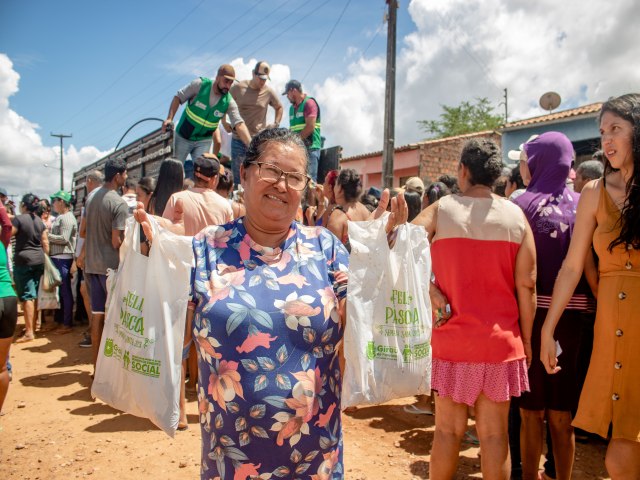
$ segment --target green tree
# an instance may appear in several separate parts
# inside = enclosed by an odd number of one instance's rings
[[[440,120],[419,120],[418,122],[421,128],[429,134],[429,138],[442,138],[481,131],[486,130],[494,130],[503,125],[503,117],[493,113],[493,107],[487,98],[475,98],[475,104],[465,100],[456,107],[442,105],[443,111],[440,115]]]

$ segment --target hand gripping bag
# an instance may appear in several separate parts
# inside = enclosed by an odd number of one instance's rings
[[[61,275],[49,256],[45,252],[44,257],[44,272],[42,278],[42,284],[45,291],[50,292],[54,291],[58,286],[62,284],[62,280]]]
[[[384,218],[372,221],[347,223],[352,250],[350,256],[346,324],[344,339],[345,373],[341,405],[343,409],[350,406],[381,403],[394,399],[420,394],[430,394],[431,382],[431,341],[432,319],[429,286],[431,275],[431,263],[428,239],[423,227],[409,224],[399,225],[394,246],[390,250],[384,227],[386,222]]]
[[[124,241],[121,248],[125,249],[118,270],[112,278],[113,284],[100,345],[95,376],[92,387],[92,395],[115,408],[131,414],[149,419],[171,437],[175,434],[179,418],[179,397],[181,373],[181,356],[191,269],[193,261],[192,238],[178,236],[161,228],[153,221],[154,238],[148,258],[139,253],[139,226],[132,216],[127,222]]]

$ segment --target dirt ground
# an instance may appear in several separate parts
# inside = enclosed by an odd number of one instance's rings
[[[188,406],[189,430],[177,433],[175,438],[171,439],[147,420],[119,412],[90,396],[90,349],[78,348],[82,328],[77,328],[69,335],[39,334],[33,342],[12,346],[13,379],[0,421],[0,479],[67,479],[89,477],[93,479],[199,478],[199,451],[200,437],[195,396],[191,397]],[[380,406],[359,408],[355,413],[344,415],[345,478],[349,480],[390,479],[428,479],[429,454],[434,432],[434,417],[406,414],[402,407],[413,402],[411,397]],[[573,478],[591,480],[608,478],[604,469],[605,444],[600,441],[586,445],[579,444]],[[481,478],[478,448],[464,443],[456,479]]]

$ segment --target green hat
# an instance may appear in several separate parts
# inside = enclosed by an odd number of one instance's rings
[[[67,203],[71,203],[72,195],[68,192],[61,190],[51,195],[51,197],[50,197],[52,201],[57,198],[61,199]]]

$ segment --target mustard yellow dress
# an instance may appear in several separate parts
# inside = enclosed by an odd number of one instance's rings
[[[593,350],[587,376],[581,395],[577,414],[573,422],[574,426],[607,438],[609,427],[613,423],[612,437],[640,442],[640,251],[619,245],[609,252],[609,244],[619,235],[620,227],[617,223],[620,217],[620,212],[601,182],[601,191],[597,212],[597,225],[593,237],[594,248],[599,258],[599,278],[597,312],[595,325]]]

